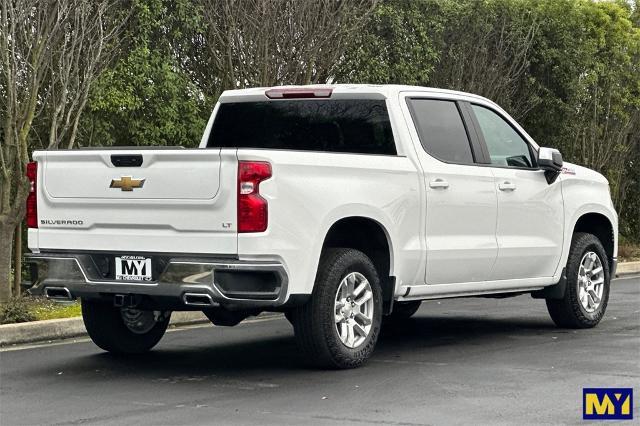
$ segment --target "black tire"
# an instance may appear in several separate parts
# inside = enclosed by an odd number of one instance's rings
[[[147,352],[157,344],[163,336],[169,323],[170,315],[165,315],[163,320],[157,321],[151,329],[144,333],[135,333],[128,328],[121,315],[121,309],[106,303],[82,299],[81,304],[84,323],[90,337],[97,346],[106,351],[119,354],[137,354]]]
[[[546,303],[551,318],[558,327],[578,329],[595,327],[600,321],[605,313],[608,301],[610,288],[610,275],[608,259],[605,251],[601,243],[596,236],[588,233],[577,232],[573,236],[566,269],[566,287],[564,297],[560,299],[547,299]],[[583,306],[579,299],[579,288],[578,277],[581,261],[587,252],[594,252],[600,259],[604,273],[604,286],[600,304],[593,312],[588,312]]]
[[[312,295],[310,301],[292,311],[292,321],[297,342],[307,359],[318,367],[338,369],[354,368],[360,366],[369,358],[373,351],[380,331],[382,312],[382,294],[378,274],[371,260],[362,252],[352,249],[326,249],[321,257]],[[369,282],[371,286],[373,305],[373,310],[371,328],[365,340],[357,347],[351,348],[342,343],[338,334],[335,321],[335,300],[337,291],[342,279],[352,272],[357,272],[363,275]]]
[[[394,302],[393,307],[392,313],[384,318],[385,320],[390,321],[399,321],[406,320],[413,316],[419,309],[421,305],[421,301],[417,301],[401,302]]]

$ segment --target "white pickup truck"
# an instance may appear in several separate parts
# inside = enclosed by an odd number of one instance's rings
[[[27,171],[33,186],[26,205],[32,279],[29,291],[58,300],[81,298],[84,321],[93,341],[108,352],[137,353],[149,350],[162,338],[172,311],[200,310],[216,325],[232,325],[263,311],[285,312],[304,354],[323,367],[344,368],[359,366],[373,353],[383,317],[399,320],[415,314],[422,300],[474,296],[502,297],[527,293],[545,299],[552,319],[560,327],[583,328],[596,326],[605,312],[617,255],[617,219],[605,177],[591,170],[564,162],[558,150],[539,147],[518,123],[493,102],[475,95],[438,89],[406,86],[334,85],[235,90],[223,92],[206,127],[199,149],[130,148],[36,151]]]

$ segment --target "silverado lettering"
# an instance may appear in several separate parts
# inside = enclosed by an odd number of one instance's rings
[[[85,223],[81,220],[61,220],[41,219],[39,224],[46,225],[75,225],[79,226],[84,224]]]

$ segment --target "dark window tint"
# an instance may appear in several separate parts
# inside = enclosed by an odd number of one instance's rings
[[[500,166],[513,167],[523,167],[528,168],[532,167],[531,155],[528,143],[500,116],[487,108],[476,105],[472,105],[473,110],[480,126],[491,160],[491,164]]]
[[[287,100],[283,101],[228,103],[221,104],[213,125],[207,147],[232,147],[324,151],[335,152],[396,155],[396,149],[385,102],[381,100]]]
[[[455,102],[450,101],[423,99],[410,99],[409,103],[421,143],[426,151],[433,156],[445,162],[462,163],[473,163],[473,158],[467,133],[459,111]]]

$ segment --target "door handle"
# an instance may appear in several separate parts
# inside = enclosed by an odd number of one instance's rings
[[[516,185],[515,184],[508,181],[504,181],[498,185],[499,190],[504,191],[513,191],[516,189]]]
[[[449,187],[449,183],[443,179],[441,178],[437,178],[429,182],[429,187],[432,188],[441,188],[445,189]]]

